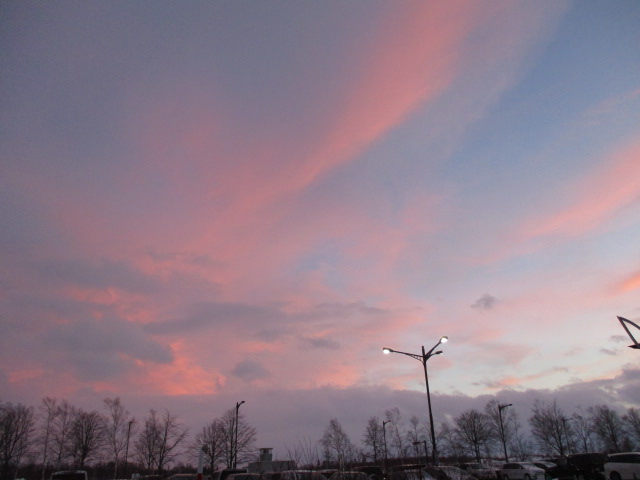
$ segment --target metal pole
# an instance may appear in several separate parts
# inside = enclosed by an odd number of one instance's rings
[[[392,353],[399,353],[413,358],[420,361],[423,365],[428,403],[428,409],[430,425],[432,446],[432,459],[434,467],[438,465],[438,456],[434,424],[433,419],[429,385],[427,366],[427,362],[432,356],[441,354],[442,351],[433,352],[441,343],[445,343],[449,340],[447,336],[442,336],[438,342],[426,353],[423,345],[421,355],[409,353],[391,349],[386,347],[383,348],[383,353],[387,354]]]
[[[507,404],[505,405],[498,405],[499,417],[501,432],[501,438],[503,445],[504,452],[505,458],[505,463],[509,462],[508,458],[504,428],[502,414],[502,410],[510,406],[512,406],[512,404]]]
[[[391,421],[384,421],[382,422],[383,426],[383,431],[384,451],[384,467],[383,469],[386,474],[387,468],[387,452],[386,431],[386,424],[390,422]]]
[[[567,446],[567,453],[571,455],[572,448],[571,450],[570,437],[567,428],[567,421],[571,420],[573,419],[569,418],[563,416],[562,419],[564,434],[566,440]]]
[[[246,401],[236,402],[235,428],[235,437],[233,453],[233,460],[232,465],[234,469],[237,468],[238,441],[238,435],[239,413],[239,409],[241,405]]]
[[[135,421],[131,419],[128,423],[127,437],[126,444],[125,455],[124,466],[123,477],[127,478],[126,477],[127,466],[128,458],[129,442],[132,423]]]
[[[424,346],[422,346],[422,361],[424,369],[426,389],[428,402],[428,406],[430,426],[431,433],[432,449],[432,462],[434,466],[438,466],[438,458],[434,425],[430,395],[427,367],[427,362],[428,358],[429,358],[425,352]]]

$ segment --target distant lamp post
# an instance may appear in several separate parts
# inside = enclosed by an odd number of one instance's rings
[[[383,430],[384,453],[384,467],[383,469],[386,474],[387,464],[387,452],[386,431],[386,424],[391,422],[387,420],[382,422]]]
[[[572,450],[571,445],[570,436],[567,427],[567,422],[573,420],[572,418],[568,418],[563,416],[561,419],[563,427],[563,430],[567,445],[567,453],[570,454]],[[562,440],[561,443],[561,448],[562,446]]]
[[[128,459],[129,443],[132,424],[136,421],[132,418],[128,423],[126,442],[125,454],[124,465],[123,477],[126,478],[126,474],[128,463]]]
[[[422,354],[414,354],[395,350],[388,348],[383,348],[383,354],[398,353],[411,357],[419,361],[423,364],[428,404],[428,409],[431,433],[432,451],[432,462],[434,466],[438,466],[438,456],[432,411],[428,378],[427,367],[427,361],[433,356],[444,353],[440,351],[433,352],[441,343],[445,343],[449,340],[447,336],[442,336],[436,344],[426,353],[423,345],[422,348]]]
[[[500,425],[501,433],[501,438],[503,446],[505,458],[505,463],[509,462],[508,458],[504,428],[502,413],[503,410],[508,407],[512,406],[512,404],[508,404],[500,405],[499,403],[498,408]]]
[[[414,446],[416,446],[422,444],[424,445],[425,463],[425,464],[428,463],[427,457],[428,457],[427,447],[426,440],[421,440],[423,441],[416,441],[412,442]],[[419,458],[418,459],[419,461]]]
[[[237,468],[238,445],[238,438],[239,416],[239,409],[241,405],[245,403],[245,401],[241,401],[236,403],[235,412],[235,437],[234,442],[233,465],[233,469]]]
[[[637,329],[640,330],[640,326],[629,320],[625,318],[618,316],[617,318],[626,332],[633,342],[633,344],[628,346],[631,348],[636,349],[640,349],[640,343],[636,340],[626,324],[627,323],[633,326]]]

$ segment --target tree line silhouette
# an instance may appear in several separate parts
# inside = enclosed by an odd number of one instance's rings
[[[235,453],[238,466],[256,459],[256,429],[249,424],[244,415],[231,408],[192,435],[170,410],[159,412],[153,409],[141,420],[134,419],[119,398],[105,398],[102,410],[85,411],[66,401],[45,397],[37,408],[0,401],[0,480],[19,478],[30,480],[46,480],[53,471],[72,469],[90,470],[94,479],[129,478],[132,473],[163,474],[172,471],[193,471],[197,457],[204,446],[205,472],[232,467]],[[514,410],[494,399],[485,404],[484,410],[470,409],[451,420],[436,425],[436,438],[440,457],[454,464],[469,459],[527,460],[537,456],[553,457],[582,452],[599,452],[608,453],[640,449],[640,409],[632,407],[622,412],[603,405],[593,406],[566,414],[555,402],[534,401],[526,428]],[[429,423],[414,415],[405,422],[398,407],[385,410],[383,417],[370,416],[359,443],[352,442],[337,418],[330,419],[319,441],[305,440],[286,447],[288,459],[298,465],[313,468],[330,465],[341,468],[369,462],[382,465],[409,457],[427,461],[431,447]]]

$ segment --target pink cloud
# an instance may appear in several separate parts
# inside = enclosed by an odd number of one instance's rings
[[[131,378],[131,382],[139,392],[153,392],[166,395],[217,394],[227,381],[226,376],[210,366],[205,368],[202,364],[196,352],[191,351],[192,347],[183,340],[179,340],[170,344],[175,356],[174,361],[166,365],[140,364],[140,372]],[[112,388],[117,389],[121,388],[113,384]]]
[[[546,236],[556,236],[569,237],[583,234],[600,226],[611,219],[623,209],[637,203],[640,195],[640,142],[621,148],[604,158],[601,167],[580,179],[576,184],[567,186],[567,190],[571,196],[570,202],[558,211],[545,217],[533,219],[523,225],[522,232],[523,237],[532,238]]]
[[[640,289],[640,272],[635,272],[617,284],[614,291],[621,293],[625,293],[636,290]]]

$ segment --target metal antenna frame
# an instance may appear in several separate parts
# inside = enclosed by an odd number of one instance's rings
[[[629,348],[638,349],[640,350],[640,343],[636,340],[631,332],[625,323],[628,323],[640,330],[640,326],[629,320],[625,318],[618,316],[617,317],[618,319],[630,338],[634,343],[633,345],[629,345]]]

